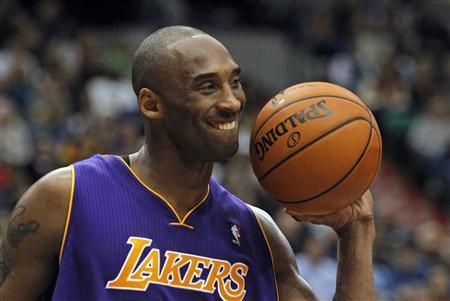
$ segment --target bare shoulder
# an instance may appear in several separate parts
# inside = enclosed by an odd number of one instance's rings
[[[60,168],[51,172],[44,176],[31,186],[29,190],[25,193],[23,197],[20,201],[27,201],[30,196],[34,199],[41,200],[44,202],[51,202],[55,201],[58,202],[58,200],[61,196],[70,192],[72,185],[72,178],[73,168],[70,166],[66,167]],[[44,196],[43,199],[39,196]],[[51,197],[49,198],[44,197],[46,196]]]
[[[289,243],[270,215],[262,209],[249,205],[261,225],[266,236],[273,255],[273,260],[280,298],[281,301],[288,300],[316,300],[316,299],[308,284],[303,280],[299,274],[295,257]]]
[[[265,211],[257,207],[249,205],[249,206],[254,213],[260,224],[268,240],[274,256],[278,258],[279,253],[290,255],[292,254],[292,250],[289,244],[284,235],[279,228],[271,216]]]
[[[247,204],[254,213],[258,219],[259,222],[265,227],[276,226],[276,224],[272,218],[267,212],[262,209],[249,204]]]
[[[58,256],[64,233],[66,218],[73,188],[73,167],[67,167],[53,171],[42,178],[29,188],[18,202],[11,215],[7,230],[6,236],[0,247],[0,300],[35,300],[49,289],[56,276],[58,265]]]
[[[18,245],[24,239],[17,230],[19,226],[23,229],[27,228],[30,232],[40,232],[45,235],[47,242],[56,247],[59,243],[59,239],[64,230],[66,217],[72,190],[72,178],[73,174],[72,167],[64,167],[51,172],[40,179],[27,190],[18,202],[11,215],[10,222],[8,227],[7,236],[8,241],[13,247]],[[21,225],[29,225],[26,227]]]

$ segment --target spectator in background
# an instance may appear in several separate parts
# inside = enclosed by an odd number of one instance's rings
[[[31,52],[26,49],[26,45],[19,33],[18,33],[4,41],[4,47],[0,48],[1,67],[0,70],[0,86],[3,93],[7,93],[10,97],[14,99],[15,105],[21,111],[26,111],[27,107],[31,102],[35,93],[35,89],[39,82],[42,71],[40,66],[36,58]]]
[[[312,235],[306,241],[302,252],[296,254],[296,259],[300,272],[316,294],[320,301],[332,300],[336,284],[336,269],[337,265],[336,260],[328,255],[330,248],[332,233],[321,227],[320,234],[312,232]]]
[[[391,254],[392,258],[391,265],[389,269],[390,279],[390,291],[396,293],[398,288],[407,287],[416,287],[423,283],[427,279],[429,267],[422,254],[415,248],[411,244],[397,247]]]
[[[28,165],[32,161],[34,154],[33,140],[27,122],[18,114],[17,109],[13,100],[5,95],[0,95],[0,131],[1,135],[0,142],[0,161],[11,166],[19,167]]]
[[[449,203],[450,171],[449,159],[450,151],[450,103],[448,100],[448,94],[442,92],[434,94],[427,104],[424,113],[419,115],[412,123],[407,135],[407,142],[412,152],[411,155],[416,164],[419,176],[419,182],[429,193],[435,199],[445,195],[447,198],[442,200],[441,205],[445,205],[450,209]]]
[[[414,120],[408,133],[408,143],[412,150],[423,159],[431,161],[442,159],[447,154],[450,143],[450,104],[448,101],[448,94],[442,93],[438,93],[431,97],[431,98],[425,109],[425,112],[419,116],[416,120]]]
[[[440,301],[447,301],[450,294],[450,276],[449,267],[437,265],[431,269],[429,278],[428,279],[428,286],[429,300]]]
[[[86,91],[90,109],[93,114],[101,118],[117,116],[125,112],[137,112],[137,108],[136,104],[135,95],[129,83],[130,80],[128,67],[131,63],[129,62],[131,51],[127,51],[126,47],[122,44],[118,43],[104,51],[102,61],[104,67],[101,73],[94,76],[86,83]]]

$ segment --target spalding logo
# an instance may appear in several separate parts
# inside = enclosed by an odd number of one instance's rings
[[[299,124],[303,124],[311,120],[324,118],[333,114],[332,111],[325,106],[327,100],[321,100],[291,115],[287,118],[279,123],[268,131],[257,141],[253,145],[260,161],[264,160],[266,154],[277,141],[281,137],[295,129]],[[300,133],[297,130],[289,135],[289,138],[287,142],[287,146],[291,148],[297,145],[300,139]]]

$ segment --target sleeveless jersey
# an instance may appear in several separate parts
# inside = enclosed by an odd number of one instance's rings
[[[211,178],[207,195],[184,217],[180,217],[167,200],[143,183],[120,157],[97,155],[73,165],[72,189],[67,222],[60,257],[60,264],[52,300],[149,300],[200,301],[233,300],[268,301],[278,300],[278,295],[271,251],[266,237],[252,210],[244,203]]]

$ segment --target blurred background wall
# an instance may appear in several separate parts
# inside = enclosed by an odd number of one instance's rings
[[[133,152],[141,145],[143,132],[130,82],[130,68],[133,52],[145,36],[161,26],[183,24],[197,27],[215,36],[225,44],[242,68],[248,104],[241,135],[241,150],[232,160],[216,164],[214,174],[237,196],[270,212],[286,235],[298,257],[300,270],[322,300],[330,300],[334,290],[336,264],[334,234],[322,227],[299,224],[283,213],[258,186],[248,163],[248,137],[253,118],[264,103],[280,90],[295,83],[307,81],[330,81],[344,86],[358,94],[372,109],[380,125],[384,141],[383,165],[372,188],[376,201],[377,237],[374,255],[378,300],[450,300],[450,54],[450,2],[446,0],[414,1],[365,0],[361,1],[253,0],[230,1],[182,0],[77,1],[39,0],[2,0],[0,7],[0,239],[5,233],[9,214],[19,198],[30,185],[47,172],[99,153],[123,154]]]

